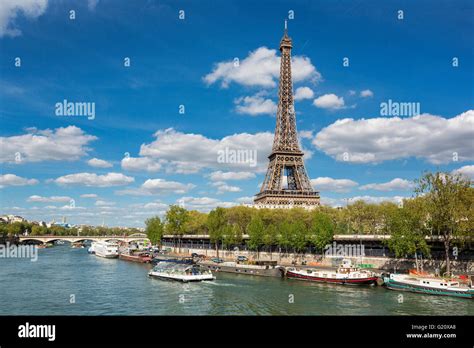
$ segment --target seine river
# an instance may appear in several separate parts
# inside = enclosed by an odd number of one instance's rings
[[[38,261],[32,262],[28,259],[0,259],[0,314],[5,315],[474,315],[474,301],[469,300],[408,293],[403,293],[403,301],[399,302],[401,293],[387,290],[381,287],[355,287],[310,283],[300,281],[219,273],[215,282],[183,284],[147,278],[149,266],[116,259],[103,259],[87,253],[87,249],[73,249],[68,244],[38,251]]]

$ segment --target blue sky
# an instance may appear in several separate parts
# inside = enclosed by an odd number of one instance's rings
[[[411,196],[412,182],[425,170],[458,171],[472,178],[474,174],[473,3],[468,1],[314,1],[58,1],[36,0],[32,1],[3,1],[0,5],[0,112],[1,116],[0,181],[0,212],[48,221],[66,216],[71,223],[141,226],[147,217],[164,213],[168,204],[179,202],[191,209],[206,211],[218,205],[229,206],[251,201],[264,177],[275,124],[279,62],[279,42],[283,33],[283,20],[294,13],[288,24],[293,43],[295,108],[307,170],[325,205],[343,205],[347,200],[396,201]],[[224,149],[258,151],[257,165],[218,163],[217,152]],[[95,103],[95,117],[57,115],[55,105],[64,101]],[[381,115],[381,104],[390,101],[401,103],[418,103],[422,115]],[[130,58],[130,66],[124,66],[125,58]],[[348,58],[349,66],[343,66],[343,58]],[[75,11],[75,19],[70,19],[70,10]]]

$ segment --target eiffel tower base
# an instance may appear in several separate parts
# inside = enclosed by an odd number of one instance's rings
[[[279,190],[263,191],[256,195],[254,202],[254,207],[257,208],[284,209],[289,209],[298,207],[310,210],[316,208],[320,205],[320,198],[318,192],[310,192]]]

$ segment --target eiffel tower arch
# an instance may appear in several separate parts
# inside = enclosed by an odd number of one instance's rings
[[[291,69],[291,57],[292,41],[287,32],[287,26],[285,20],[285,31],[280,43],[281,59],[280,67],[279,98],[276,121],[276,125],[272,151],[268,157],[269,163],[266,175],[260,191],[255,197],[254,204],[256,208],[288,208],[300,206],[309,209],[319,206],[320,202],[319,192],[313,190],[303,162],[304,153],[300,149],[296,127],[296,118],[294,105]]]

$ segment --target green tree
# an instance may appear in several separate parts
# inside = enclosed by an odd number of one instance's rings
[[[187,222],[189,218],[187,210],[177,205],[171,205],[169,209],[166,213],[165,220],[166,221],[165,226],[165,230],[167,234],[171,234],[177,236],[178,236],[178,254],[181,250],[181,240],[182,236],[185,232],[186,221]]]
[[[258,214],[257,214],[252,217],[247,229],[249,236],[248,245],[251,250],[257,250],[257,258],[259,258],[259,250],[263,243],[264,231],[264,224],[262,220]]]
[[[278,234],[277,227],[273,224],[271,224],[267,226],[267,227],[264,231],[263,240],[262,240],[264,245],[269,249],[270,253],[270,259],[272,259],[272,246],[276,244],[277,240],[277,236]]]
[[[349,224],[349,229],[353,229],[357,234],[375,234],[380,218],[378,215],[379,212],[376,205],[372,204],[369,204],[362,200],[358,200],[347,207],[348,212]]]
[[[7,226],[7,231],[8,235],[12,236],[15,235],[19,235],[23,233],[24,231],[24,227],[23,223],[19,222],[15,222],[10,224]]]
[[[243,234],[247,233],[246,229],[250,221],[252,216],[255,212],[253,208],[242,206],[230,207],[232,208],[225,209],[225,213],[227,221],[231,225],[238,224]]]
[[[432,234],[440,237],[445,247],[446,273],[450,275],[450,248],[455,243],[462,243],[466,238],[473,233],[472,226],[474,217],[472,213],[474,204],[471,183],[469,179],[459,174],[439,173],[426,173],[417,181],[417,185],[415,191],[417,195],[425,198],[427,213],[427,224],[431,230]]]
[[[396,210],[392,211],[388,221],[388,228],[392,234],[386,242],[390,250],[394,252],[396,257],[403,257],[408,254],[416,254],[420,251],[428,256],[430,251],[425,239],[424,216],[423,199],[419,198],[413,199],[415,200],[408,199],[404,201],[404,206]]]
[[[33,225],[31,231],[31,235],[41,236],[42,235],[46,235],[48,234],[48,230],[46,227],[38,225]]]
[[[222,244],[223,248],[227,249],[236,242],[233,234],[233,226],[227,224],[223,227],[222,236]]]
[[[285,254],[289,253],[288,252],[288,249],[291,245],[291,232],[292,234],[291,226],[289,221],[284,220],[278,227],[279,232],[277,235],[277,241],[280,248],[284,248],[285,250]]]
[[[310,232],[310,240],[312,244],[316,246],[316,248],[322,251],[333,239],[334,235],[335,227],[333,223],[328,215],[320,211],[316,211],[313,216],[312,221]]]
[[[208,214],[207,221],[207,228],[209,232],[210,241],[215,244],[217,257],[219,257],[219,243],[223,240],[224,229],[227,224],[225,213],[225,209],[221,208],[222,207],[218,207],[213,210]]]
[[[185,235],[186,234],[207,234],[207,228],[206,224],[207,218],[207,214],[199,212],[195,210],[192,210],[188,212],[188,218],[185,223],[184,228]]]
[[[290,244],[293,249],[298,253],[302,252],[306,247],[308,242],[308,231],[307,227],[303,221],[299,220],[296,220],[290,223]]]
[[[234,240],[234,244],[241,244],[243,240],[243,233],[242,228],[240,224],[234,223],[232,226],[232,233]]]
[[[158,216],[154,217],[150,218],[145,221],[146,226],[146,230],[145,230],[148,238],[153,245],[161,243],[161,239],[164,233],[164,226],[161,220]]]

